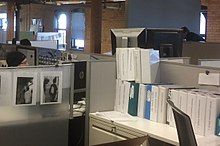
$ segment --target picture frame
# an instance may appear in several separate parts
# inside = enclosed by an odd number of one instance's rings
[[[15,71],[13,75],[13,105],[18,106],[25,106],[36,105],[37,93],[37,73],[29,72],[19,71]]]
[[[40,78],[41,86],[40,103],[41,105],[50,104],[58,104],[62,103],[62,71],[49,71],[45,72],[41,72]]]

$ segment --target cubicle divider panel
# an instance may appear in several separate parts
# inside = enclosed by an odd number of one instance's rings
[[[114,105],[116,89],[116,65],[115,60],[111,60],[113,61],[88,61],[87,64],[87,87],[86,97],[87,95],[86,104],[87,104],[86,108],[86,112],[85,123],[86,121],[85,128],[85,145],[89,145],[89,113],[101,111],[110,111],[114,110]]]
[[[199,59],[198,61],[198,65],[203,66],[215,67],[220,68],[220,59]]]
[[[64,66],[56,67],[52,66],[40,67],[15,68],[5,69],[4,68],[0,69],[1,88],[0,89],[0,145],[11,146],[18,145],[25,146],[23,145],[40,146],[68,146],[68,133],[69,111],[70,80],[70,71],[71,65],[66,65]]]
[[[96,60],[102,61],[100,60],[104,61],[103,60],[107,61],[111,61],[115,60],[115,57],[110,55],[98,54],[92,53],[94,54],[82,52],[80,51],[76,51],[68,50],[67,52],[71,53],[77,56],[77,60],[81,60],[94,61],[98,61]]]
[[[91,61],[92,60],[100,60],[111,61],[115,61],[116,57],[115,59],[115,56],[108,55],[98,54],[90,54]]]
[[[183,46],[182,55],[184,57],[190,57],[190,64],[194,64],[197,65],[198,63],[198,59],[219,59],[220,57],[220,43],[204,42],[206,43],[198,42],[185,42],[184,44],[183,42]]]
[[[90,58],[90,54],[84,53],[85,52],[74,51],[70,51],[70,53],[72,53],[76,55],[77,56],[77,60],[88,60],[89,62]]]
[[[90,62],[91,67],[90,86],[90,93],[89,97],[90,103],[90,107],[89,111],[91,112],[104,111],[109,111],[114,109],[115,92],[116,78],[116,69],[115,62],[113,61],[103,61],[97,62],[99,61],[92,61],[94,62]]]
[[[207,73],[208,70],[208,73],[220,73],[220,68],[207,67],[203,67],[194,65],[187,65],[178,63],[166,62],[160,62],[160,78],[162,83],[170,83],[182,85],[193,86],[199,88],[209,89],[212,90],[219,91],[220,88],[216,86],[202,86],[198,84],[199,74],[200,73]]]

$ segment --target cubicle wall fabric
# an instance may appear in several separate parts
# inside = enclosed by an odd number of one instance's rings
[[[0,145],[10,146],[15,145],[49,146],[47,145],[60,146],[60,145],[67,146],[68,144],[68,128],[69,110],[70,76],[70,66],[66,66],[56,67],[32,67],[24,68],[0,69],[0,113]],[[54,78],[48,82],[48,85],[52,86],[58,86],[57,92],[53,89],[55,99],[58,95],[57,94],[62,95],[62,100],[56,99],[61,102],[50,101],[52,102],[49,104],[42,104],[40,97],[41,93],[45,94],[44,88],[39,88],[47,85],[45,81],[40,80],[43,72],[50,72],[53,77],[58,77],[55,82]],[[48,92],[48,96],[51,96]],[[59,80],[59,86],[58,83],[58,78]]]

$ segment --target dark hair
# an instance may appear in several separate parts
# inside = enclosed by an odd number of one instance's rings
[[[12,40],[12,44],[16,44],[16,38],[13,38]]]
[[[6,61],[9,67],[14,67],[12,66],[16,67],[14,66],[19,66],[26,57],[24,54],[18,51],[14,51],[12,52],[8,52],[6,56]]]
[[[23,39],[21,40],[20,41],[20,45],[29,46],[31,46],[31,42],[27,39]]]
[[[190,32],[188,28],[184,26],[185,27],[180,28],[182,29],[184,33],[189,33]]]

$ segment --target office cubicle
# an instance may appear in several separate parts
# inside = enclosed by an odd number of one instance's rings
[[[31,145],[30,142],[35,143],[38,145],[61,145],[61,142],[65,146],[68,142],[69,119],[74,119],[74,112],[73,105],[76,91],[74,87],[75,85],[74,80],[75,82],[77,76],[83,74],[74,74],[77,69],[75,65],[76,62],[66,62],[73,65],[65,65],[59,67],[51,66],[39,66],[24,68],[22,68],[23,72],[28,72],[28,70],[35,72],[37,72],[39,77],[41,75],[41,71],[53,69],[51,70],[55,71],[61,69],[65,66],[65,72],[67,72],[65,76],[65,83],[68,84],[68,89],[65,91],[63,90],[65,96],[68,104],[65,104],[65,112],[60,118],[58,113],[54,112],[57,106],[55,105],[41,105],[39,101],[36,102],[37,106],[29,107],[19,107],[19,110],[9,107],[5,108],[1,113],[4,113],[5,110],[8,110],[13,115],[2,118],[4,128],[7,121],[12,124],[7,125],[5,129],[1,129],[6,133],[2,138],[6,139],[0,143],[4,144],[13,145],[14,142],[22,142],[18,139],[22,139],[21,135],[11,143],[8,140],[10,139],[9,135],[11,134],[10,131],[12,127],[18,130],[13,134],[17,134],[18,131],[25,134],[22,136],[33,137],[26,142],[21,143],[22,145],[26,144]],[[102,55],[94,54],[78,53],[79,57],[76,59],[80,60],[84,60],[86,63],[86,80],[87,84],[85,88],[86,90],[86,120],[88,117],[87,113],[101,110],[111,110],[114,104],[114,100],[115,86],[116,71],[115,62],[115,58],[111,56]],[[18,46],[14,45],[3,45],[2,54],[4,60],[5,55],[9,50],[14,51],[12,50],[22,49]],[[50,135],[53,132],[56,138],[57,132],[58,130],[62,136],[61,136],[60,142],[55,144]],[[36,135],[40,133],[44,133],[44,129],[48,131],[44,136]],[[48,116],[54,117],[51,119],[37,119]],[[34,50],[36,49],[29,49],[35,53],[39,56],[39,53]],[[28,50],[28,47],[22,46],[23,51]],[[37,129],[33,130],[38,126],[42,126],[42,128]],[[88,126],[88,119],[84,125]],[[45,108],[48,106],[52,106],[54,108]],[[7,70],[9,68],[2,68],[3,70]],[[36,131],[34,135],[31,131]],[[39,138],[35,140],[34,137],[40,137]],[[38,113],[35,115],[31,112]],[[58,121],[57,122],[57,118],[62,120]],[[12,48],[8,50],[8,46]],[[46,138],[48,142],[44,142]],[[36,59],[32,58],[33,62]],[[85,133],[88,133],[87,128]],[[14,70],[18,70],[15,67]],[[56,131],[54,127],[56,127],[57,131]],[[20,130],[21,127],[24,130]],[[0,133],[0,139],[1,137],[1,131]],[[22,108],[21,112],[17,112],[21,110]],[[17,119],[15,118],[19,115]]]
[[[70,69],[72,65],[63,65],[58,67],[51,66],[39,67],[11,68],[0,68],[1,84],[0,101],[0,145],[4,145],[11,146],[17,145],[48,146],[48,145],[59,146],[61,145],[66,146],[68,145],[68,135],[69,113],[70,80],[71,73]],[[57,91],[56,98],[52,99],[51,95],[49,95],[49,87],[53,84],[54,78],[56,81],[55,83],[58,89]]]
[[[210,73],[220,73],[220,68],[215,67],[205,66],[194,65],[184,64],[169,62],[160,62],[160,81],[163,83],[172,83],[180,85],[193,86],[199,88],[208,89],[216,91],[220,91],[220,87],[218,86],[204,85],[200,85],[199,82],[199,74],[202,73],[206,74],[207,72]]]
[[[207,67],[203,67],[195,65],[184,64],[182,63],[168,62],[162,61],[164,62],[160,62],[160,70],[158,70],[158,74],[160,74],[160,83],[171,83],[179,85],[183,85],[200,88],[203,89],[207,89],[215,91],[219,91],[219,86],[201,85],[198,82],[200,73],[207,73],[207,71],[210,73],[220,73],[220,69],[219,68]],[[151,131],[152,133],[148,134],[149,138],[151,139],[162,140],[162,141],[161,145],[168,141],[169,144],[173,144],[177,145],[178,144],[178,140],[176,134],[175,136],[176,129],[172,128],[167,125],[163,124],[155,123],[155,125],[143,120],[143,122],[140,122],[138,126],[137,127],[141,128],[146,122],[146,125],[142,129],[146,128],[145,130],[147,131]],[[104,135],[108,135],[108,132],[114,136],[114,133],[117,137],[117,133],[120,133],[120,130],[125,130],[122,132],[125,132],[128,128],[130,131],[128,133],[123,133],[125,136],[126,136],[132,133],[132,129],[133,130],[136,128],[132,122],[130,122],[133,127],[131,128],[128,126],[123,127],[122,122],[118,125],[117,126],[117,121],[114,121],[113,118],[106,117],[106,118],[108,122],[107,122],[101,118],[105,117],[101,114],[102,111],[114,111],[110,109],[113,109],[114,105],[105,109],[100,106],[102,104],[98,104],[97,109],[93,111],[94,115],[100,115],[101,119],[100,121],[103,121],[103,125],[98,125],[103,128],[101,132],[103,136],[99,136],[103,138],[104,140]],[[168,134],[165,132],[161,132],[158,129],[159,126],[162,130],[166,126],[165,131],[171,129],[173,130],[172,132]],[[107,134],[105,132],[105,128],[109,126],[110,128],[108,129],[107,130]],[[125,118],[125,123],[129,123],[129,120]],[[154,129],[153,131],[149,130],[150,128]],[[113,98],[115,98],[115,95],[112,95]],[[101,95],[100,92],[97,96]],[[96,113],[98,110],[100,113]],[[138,130],[142,132],[144,131],[142,130]],[[116,138],[112,140],[117,140],[117,138]],[[113,130],[111,131],[111,127],[112,127]],[[106,97],[102,96],[104,97],[102,98],[108,98]],[[121,135],[122,138],[124,135]],[[97,126],[93,123],[95,126],[93,127]],[[111,138],[109,135],[109,139]],[[93,79],[96,80],[96,78]],[[156,132],[154,133],[152,131]],[[110,85],[105,85],[108,86]],[[98,128],[100,127],[95,127]],[[160,136],[163,135],[162,137]],[[99,138],[98,136],[97,139]]]

